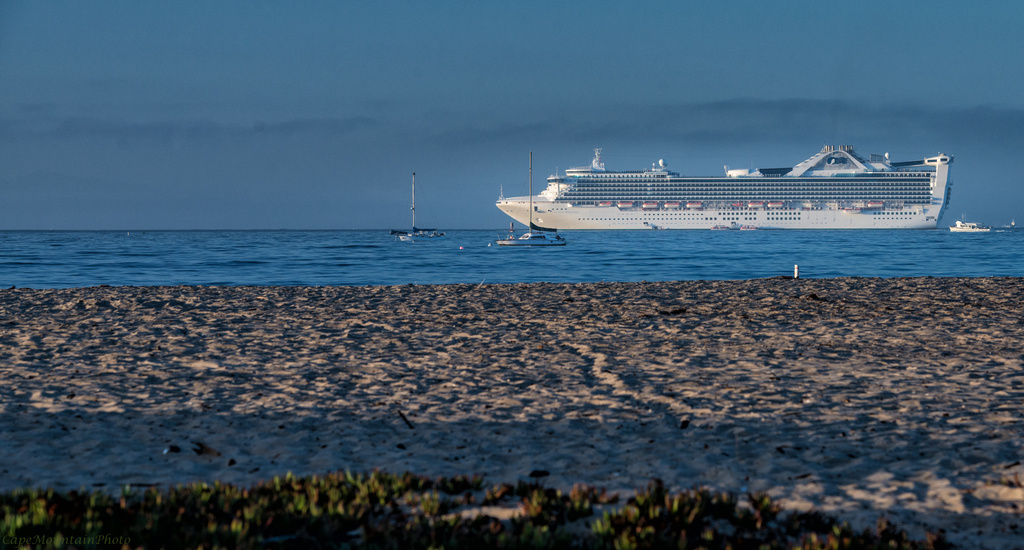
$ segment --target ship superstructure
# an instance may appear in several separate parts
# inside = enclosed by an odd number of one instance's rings
[[[793,167],[731,170],[726,167],[724,177],[688,177],[669,170],[662,159],[649,169],[634,171],[607,171],[599,148],[590,166],[573,168],[547,178],[547,188],[532,198],[533,216],[530,220],[530,197],[498,198],[497,207],[520,223],[556,229],[696,229],[756,227],[762,229],[934,229],[949,196],[951,156],[945,154],[910,162],[890,162],[888,154],[862,157],[850,145],[826,146],[818,153]]]

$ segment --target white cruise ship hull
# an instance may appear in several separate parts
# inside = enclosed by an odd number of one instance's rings
[[[936,229],[938,207],[918,210],[887,210],[883,209],[861,210],[824,209],[820,210],[758,210],[744,209],[662,210],[622,209],[615,207],[575,207],[569,204],[542,200],[541,196],[535,196],[533,202],[535,212],[534,223],[547,228],[573,230],[590,230],[695,229],[708,229],[724,226],[751,226],[760,229]],[[498,208],[522,225],[528,224],[529,197],[515,197],[498,201]]]
[[[564,176],[550,176],[546,190],[537,195],[498,199],[495,206],[526,227],[577,230],[717,229],[935,229],[949,198],[951,156],[945,155],[905,162],[890,162],[888,155],[871,155],[870,161],[857,154],[851,146],[825,146],[820,152],[794,167],[747,170],[729,170],[721,177],[688,177],[669,171],[663,160],[646,170],[606,171],[598,148],[591,166],[567,169]]]

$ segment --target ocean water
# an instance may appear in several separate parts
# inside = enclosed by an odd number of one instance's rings
[[[0,231],[0,287],[58,288],[106,285],[373,285],[481,283],[637,281],[750,279],[792,274],[796,264],[803,278],[937,276],[1024,276],[1024,230],[972,234],[954,233],[943,230],[845,231],[560,231],[570,244],[554,248],[514,248],[491,245],[500,231],[449,231],[447,241],[406,244],[381,231]]]

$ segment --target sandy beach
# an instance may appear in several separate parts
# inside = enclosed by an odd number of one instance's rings
[[[1024,278],[847,278],[823,280],[778,278],[747,281],[355,287],[106,287],[48,290],[0,289],[0,488],[115,489],[123,485],[167,487],[186,482],[216,480],[245,485],[289,472],[304,475],[338,470],[412,472],[427,475],[483,474],[489,483],[525,479],[531,471],[545,470],[545,485],[567,488],[578,482],[628,492],[658,477],[674,490],[700,486],[736,492],[766,491],[788,509],[825,511],[863,528],[886,516],[917,538],[943,529],[950,541],[964,548],[1024,548]]]

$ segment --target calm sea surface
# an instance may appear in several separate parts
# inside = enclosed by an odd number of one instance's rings
[[[919,231],[615,231],[559,232],[570,244],[556,248],[512,248],[491,246],[499,231],[449,231],[447,241],[404,244],[383,231],[0,231],[0,286],[7,287],[55,288],[106,285],[390,285],[397,284],[636,281],[749,279],[792,274],[795,263],[805,278],[933,276],[1024,276],[1024,230],[972,234],[952,233],[944,229]]]

